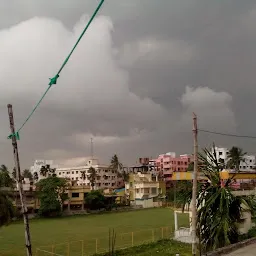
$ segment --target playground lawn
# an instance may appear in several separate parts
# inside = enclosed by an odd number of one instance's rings
[[[153,235],[153,240],[161,237],[161,231],[166,231],[161,227],[168,227],[169,231],[174,229],[174,219],[173,210],[166,208],[157,208],[153,209],[149,209],[127,212],[84,215],[51,219],[35,219],[30,221],[31,236],[33,249],[34,253],[36,248],[48,247],[47,251],[51,249],[53,244],[76,242],[83,240],[87,241],[104,240],[108,246],[109,228],[114,229],[118,240],[120,236],[122,240],[127,239],[127,247],[131,246],[130,240],[131,238],[131,233],[134,232],[133,244],[137,245],[148,238],[150,243]],[[17,222],[0,229],[0,255],[24,256],[24,228],[22,222]],[[178,218],[179,226],[188,227],[188,214],[180,214]],[[120,233],[127,233],[127,238]],[[96,248],[94,244],[92,248]],[[73,256],[71,252],[69,256]]]

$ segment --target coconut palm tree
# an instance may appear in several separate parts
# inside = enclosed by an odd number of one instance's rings
[[[234,195],[231,190],[230,185],[232,181],[232,178],[222,181],[220,177],[220,173],[222,170],[222,166],[219,162],[216,156],[216,150],[212,154],[209,150],[205,149],[199,155],[199,160],[202,164],[200,168],[201,172],[207,177],[209,181],[206,185],[199,188],[197,199],[197,206],[198,210],[197,221],[197,233],[206,252],[238,241],[238,237],[239,233],[237,223],[241,221],[242,217],[242,213],[245,209],[253,214],[255,213],[255,200],[249,197],[239,197]]]
[[[110,168],[114,170],[117,174],[117,176],[122,178],[125,182],[126,181],[129,179],[129,174],[124,171],[123,165],[119,160],[118,156],[116,154],[111,158],[110,167]]]
[[[36,172],[34,172],[33,176],[33,180],[36,181],[38,181],[39,177],[38,178],[38,173]]]
[[[227,165],[229,168],[233,168],[237,171],[239,171],[240,162],[241,162],[245,161],[244,156],[248,153],[243,152],[243,150],[241,148],[237,147],[232,147],[229,151],[227,155],[228,159]]]
[[[46,166],[42,166],[40,169],[40,175],[43,175],[41,176],[46,177],[49,171],[49,170]]]
[[[97,178],[97,174],[95,168],[91,167],[90,167],[88,171],[89,172],[89,176],[88,179],[89,177],[90,184],[92,188],[92,190],[94,190],[96,179]]]
[[[118,156],[116,154],[111,158],[111,162],[110,167],[111,168],[117,172],[119,172],[123,169],[123,165],[119,160]]]
[[[83,194],[84,192],[84,182],[86,178],[86,171],[81,171],[81,178],[83,182],[82,186],[83,184]],[[82,210],[84,210],[84,201],[82,204]]]
[[[33,176],[31,172],[29,171],[31,170],[25,169],[22,174],[23,178],[29,178],[29,180],[32,180],[33,178]]]
[[[44,165],[46,166],[42,166],[40,170],[40,174],[45,177],[50,175],[51,176],[55,177],[56,176],[55,171],[56,173],[56,169],[55,168],[51,168],[50,165]]]

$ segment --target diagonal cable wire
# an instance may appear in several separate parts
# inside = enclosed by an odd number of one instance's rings
[[[227,133],[216,132],[202,129],[198,129],[198,131],[200,131],[206,133],[214,134],[223,136],[236,137],[241,138],[245,138],[256,139],[256,136],[244,135],[231,134]]]
[[[19,134],[21,129],[22,129],[32,116],[50,89],[53,84],[57,84],[57,81],[61,72],[69,60],[74,51],[82,38],[90,25],[94,19],[96,15],[100,9],[105,0],[101,0],[101,1],[95,10],[89,21],[76,42],[71,51],[66,58],[61,66],[59,70],[54,77],[50,78],[50,83],[49,81],[48,87],[38,102],[33,109],[29,115],[25,120],[19,129],[14,134],[10,134],[7,139],[11,139],[14,135],[18,141],[20,139],[20,135]]]

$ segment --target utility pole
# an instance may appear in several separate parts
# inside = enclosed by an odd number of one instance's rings
[[[193,128],[194,148],[194,165],[193,180],[192,199],[192,206],[191,204],[192,212],[192,224],[191,222],[192,228],[192,255],[195,256],[196,254],[196,249],[197,239],[196,235],[197,221],[197,183],[198,163],[198,140],[197,136],[198,134],[197,121],[197,117],[195,113],[193,113]]]
[[[13,134],[12,139],[13,152],[15,165],[16,173],[16,181],[19,192],[24,222],[25,233],[25,237],[26,247],[27,256],[32,256],[32,250],[30,237],[29,222],[28,217],[27,208],[24,201],[23,189],[21,175],[19,157],[18,150],[17,139],[15,135],[15,130],[13,112],[11,103],[7,105],[8,111],[11,134]]]

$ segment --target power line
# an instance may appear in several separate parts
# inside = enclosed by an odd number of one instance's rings
[[[48,92],[52,86],[52,85],[56,84],[61,72],[66,65],[77,46],[95,17],[98,12],[103,4],[103,2],[106,0],[101,0],[101,1],[94,12],[87,24],[86,26],[77,40],[71,51],[66,58],[63,63],[56,75],[54,77],[50,78],[50,81],[46,90],[38,102],[33,109],[29,115],[25,120],[19,129],[14,133],[9,135],[7,139],[11,139],[14,135],[18,141],[20,138],[19,133],[20,131],[25,125],[29,120],[41,103]]]
[[[245,135],[241,135],[226,133],[224,133],[212,131],[202,129],[198,129],[198,131],[202,132],[207,133],[218,135],[225,136],[233,137],[244,138],[252,139],[256,139],[256,136]]]

